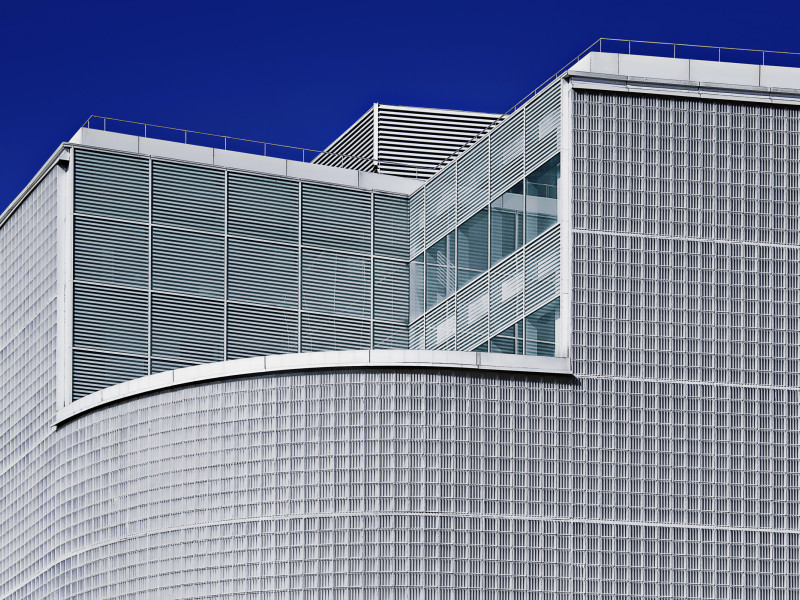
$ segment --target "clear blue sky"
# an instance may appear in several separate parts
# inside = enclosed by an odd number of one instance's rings
[[[3,142],[0,148],[0,211],[7,206],[61,142],[70,138],[90,113],[298,146],[322,149],[374,102],[497,112],[503,112],[600,36],[800,52],[797,3],[702,0],[627,0],[548,2],[443,2],[429,1],[369,2],[228,1],[32,2],[0,0],[0,70]]]

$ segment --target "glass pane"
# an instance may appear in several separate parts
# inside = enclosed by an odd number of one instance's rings
[[[493,265],[512,253],[523,244],[523,216],[524,212],[523,189],[523,183],[519,182],[491,203],[491,264]]]
[[[555,299],[530,315],[526,317],[525,346],[525,355],[555,356],[555,326],[560,314],[560,299]]]
[[[525,178],[526,198],[525,204],[526,212],[526,227],[525,242],[530,241],[557,222],[557,182],[560,175],[560,158],[558,154]]]
[[[471,351],[473,352],[488,352],[488,344],[489,343],[485,342],[484,343],[478,346]]]
[[[490,352],[512,354],[523,354],[523,321],[521,320],[500,333],[490,340]]]
[[[425,297],[424,278],[424,254],[422,253],[411,261],[410,266],[410,285],[411,289],[410,298],[410,317],[413,321],[424,312],[424,301]]]
[[[451,232],[426,251],[426,310],[432,307],[455,291],[455,232]]]
[[[459,288],[487,270],[488,266],[488,209],[483,209],[469,219],[458,228],[458,284]]]

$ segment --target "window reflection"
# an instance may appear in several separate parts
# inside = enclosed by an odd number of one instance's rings
[[[458,227],[457,248],[458,260],[458,288],[462,287],[479,275],[487,270],[488,264],[488,241],[489,237],[488,226],[488,209],[483,209]]]
[[[432,307],[455,291],[456,278],[455,273],[455,230],[429,248],[426,252],[426,310]]]

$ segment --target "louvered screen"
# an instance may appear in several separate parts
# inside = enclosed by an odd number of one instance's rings
[[[152,297],[152,329],[151,354],[156,357],[169,358],[191,362],[213,362],[223,360],[224,320],[224,310],[221,302],[154,293]]]
[[[297,243],[298,237],[299,182],[235,173],[230,173],[228,177],[228,234],[286,243]]]
[[[147,288],[148,284],[149,258],[149,231],[147,226],[81,216],[76,216],[74,226],[74,275],[75,279]]]
[[[229,303],[227,317],[228,321],[227,334],[227,358],[232,359],[281,353],[297,352],[298,319],[296,311],[233,303]]]
[[[225,226],[225,172],[221,170],[153,160],[152,219],[153,223],[195,229],[210,232],[223,233]]]
[[[409,337],[408,327],[404,325],[398,325],[376,322],[373,326],[373,341],[372,348],[379,349],[408,349]]]
[[[370,344],[370,321],[327,315],[321,315],[304,313],[302,317],[301,342],[301,351],[306,352],[359,349],[367,349]]]
[[[136,221],[145,222],[149,221],[149,160],[144,158],[117,155],[91,151],[75,148],[74,204],[75,212],[90,215],[105,216]]]
[[[499,126],[490,136],[491,178],[492,198],[502,193],[509,187],[524,176],[524,120],[525,114],[523,110],[519,110],[514,115]]]
[[[150,373],[154,374],[166,371],[192,366],[199,363],[193,363],[178,361],[174,361],[162,359],[154,359],[150,361]]]
[[[74,287],[73,312],[73,344],[77,347],[146,355],[148,351],[148,292],[114,288],[90,284],[76,283]]]
[[[148,374],[148,362],[146,358],[107,354],[76,349],[73,351],[72,398],[75,400],[107,387],[133,379],[144,376]]]
[[[548,89],[540,93],[525,106],[524,111],[525,115],[526,153],[526,170],[529,171],[542,163],[548,158],[559,151],[560,133],[560,105],[561,83],[559,79]]]
[[[425,319],[423,317],[410,324],[409,328],[409,349],[425,349]]]
[[[370,259],[341,253],[312,250],[304,250],[302,258],[302,309],[365,318],[370,318]]]
[[[496,265],[489,273],[490,287],[490,335],[495,335],[523,317],[523,293],[525,285],[525,277],[523,252],[521,250]]]
[[[406,198],[374,193],[374,255],[390,257],[406,260],[409,258],[409,226],[408,199]]]
[[[456,325],[455,304],[455,299],[451,298],[434,309],[427,315],[426,324],[426,349],[455,350],[455,329]]]
[[[489,141],[487,137],[475,146],[458,161],[457,171],[458,195],[457,205],[458,215],[458,221],[462,222],[488,203],[489,197]]]
[[[560,294],[560,226],[556,226],[532,242],[526,249],[526,287],[525,312],[528,313]]]
[[[313,160],[314,163],[365,171],[376,171],[373,161],[374,155],[373,147],[374,133],[374,107],[371,107],[357,122],[350,127],[322,153]]]
[[[421,252],[425,249],[425,188],[422,187],[409,197],[409,248],[410,254],[408,258],[412,258]]]
[[[488,286],[488,276],[486,273],[457,294],[456,302],[457,326],[457,350],[469,351],[482,341],[486,339],[488,334],[488,311],[489,307]]]
[[[230,238],[228,244],[228,299],[266,304],[277,307],[296,308],[298,303],[298,249],[294,247]]]
[[[374,308],[373,317],[375,319],[392,321],[402,323],[408,323],[409,307],[409,265],[405,262],[375,259],[374,266],[373,292],[374,296],[373,304]]]
[[[367,192],[316,185],[303,182],[302,187],[302,238],[303,244],[338,250],[345,250],[367,254],[371,254],[371,195]]]
[[[220,236],[154,227],[152,233],[152,249],[153,289],[157,290],[178,292],[222,299],[224,292],[224,238]]]
[[[426,185],[426,204],[425,217],[426,243],[434,242],[455,227],[456,175],[456,165],[454,164],[439,174]]]

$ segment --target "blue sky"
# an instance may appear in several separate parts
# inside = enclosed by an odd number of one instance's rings
[[[322,149],[374,102],[496,112],[503,112],[600,36],[800,52],[796,4],[704,0],[571,2],[291,2],[214,2],[173,0],[126,2],[27,2],[0,0],[0,69],[3,143],[0,147],[0,209],[6,207],[61,142],[70,138],[90,113],[277,143]]]

